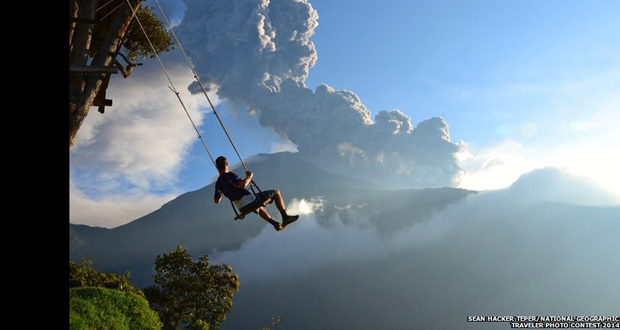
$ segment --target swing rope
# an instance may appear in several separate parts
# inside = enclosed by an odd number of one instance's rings
[[[221,118],[215,108],[194,66],[185,51],[168,18],[158,0],[155,1],[168,27],[188,65],[193,74],[194,79],[195,79],[208,102],[212,110],[229,141],[245,171],[248,172],[249,170],[242,158],[237,148]],[[250,188],[257,199],[262,200],[262,192],[254,180],[251,180]],[[254,186],[259,192],[259,194],[255,193]]]
[[[211,100],[194,67],[186,53],[183,48],[181,43],[173,29],[171,24],[161,6],[158,0],[155,1],[175,40],[178,46],[193,74],[194,78],[200,87],[210,106],[214,114],[217,118],[219,123],[233,148],[240,161],[246,172],[249,171],[248,168],[239,153],[232,139],[214,106],[211,101]]]
[[[183,48],[158,0],[155,1],[167,24],[169,29],[175,40],[202,91],[218,121],[229,141],[246,172],[249,172],[248,168],[239,153],[232,139],[209,97],[195,69]],[[159,55],[147,34],[145,29],[136,14],[138,9],[133,10],[133,17],[138,23],[146,39],[150,46],[152,51],[168,80],[170,84],[169,88],[177,97],[199,138],[204,148],[207,152],[212,162],[217,169],[216,163],[210,151],[200,133],[180,96],[180,94],[176,89]],[[260,188],[252,178],[250,188],[256,199],[264,206],[271,202],[271,198],[265,199]],[[245,214],[240,214],[231,199],[231,205],[236,215],[235,220],[244,218]],[[127,4],[131,7],[129,0],[126,0]],[[257,194],[254,187],[258,190]]]
[[[137,9],[133,11],[133,17],[139,25],[153,53],[164,73],[170,84],[169,88],[176,96],[191,123],[199,138],[204,148],[207,152],[214,166],[216,166],[215,161],[200,132],[194,122],[181,97],[179,92],[177,91],[167,70],[154,46],[151,41],[142,24],[140,20],[136,14],[137,13]],[[127,0],[126,1],[131,9],[131,3]]]

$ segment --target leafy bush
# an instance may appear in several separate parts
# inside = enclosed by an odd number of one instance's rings
[[[79,288],[71,288],[69,292],[69,302],[70,330],[89,330],[93,329],[102,330],[131,330],[135,329],[148,330],[161,330],[161,323],[155,311],[150,308],[148,303],[144,297],[132,292],[125,292],[117,290],[100,287],[81,287]]]
[[[69,288],[88,287],[102,287],[110,289],[116,289],[122,291],[132,292],[139,295],[144,296],[143,292],[140,290],[135,288],[129,281],[130,274],[128,272],[123,276],[113,273],[103,273],[93,269],[90,261],[83,260],[81,265],[71,261],[69,263]]]

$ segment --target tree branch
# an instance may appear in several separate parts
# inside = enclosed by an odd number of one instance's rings
[[[120,55],[128,65],[124,66],[123,65],[118,59],[115,59],[115,65],[118,67],[122,74],[124,78],[127,78],[132,72],[134,67],[143,65],[143,63],[133,62],[124,54],[122,53],[117,54]]]

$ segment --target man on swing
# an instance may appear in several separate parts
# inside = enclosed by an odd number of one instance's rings
[[[262,205],[262,201],[258,200],[255,195],[248,191],[245,187],[252,181],[253,173],[249,171],[246,172],[246,179],[241,179],[234,173],[229,171],[228,163],[226,157],[220,156],[215,160],[219,175],[217,182],[216,180],[214,201],[217,205],[221,200],[223,195],[230,199],[236,206],[243,215],[252,212],[257,212],[263,219],[271,224],[276,231],[281,231],[288,225],[298,219],[298,215],[291,216],[286,213],[284,202],[279,190],[270,190],[262,191],[262,195],[260,199],[265,200],[269,198],[276,202],[276,208],[280,211],[282,218],[282,223],[275,221],[265,209]]]

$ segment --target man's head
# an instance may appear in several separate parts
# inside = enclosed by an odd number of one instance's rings
[[[226,168],[228,164],[226,157],[220,156],[216,159],[215,164],[216,162],[216,167],[218,170],[219,171],[224,171]]]

